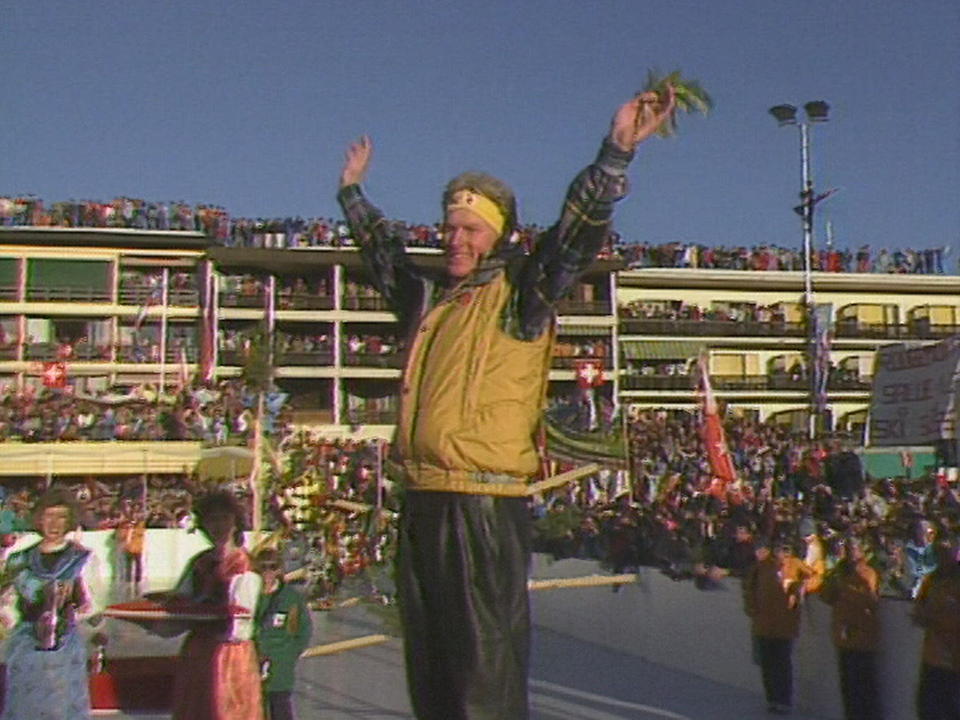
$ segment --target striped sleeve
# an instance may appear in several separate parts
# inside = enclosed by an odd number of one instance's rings
[[[628,193],[627,168],[635,153],[620,150],[608,138],[603,144],[595,162],[580,172],[569,187],[559,221],[538,238],[534,250],[517,277],[514,300],[505,321],[506,331],[519,340],[533,340],[540,336],[552,322],[557,303],[569,293],[603,247],[610,231],[614,204]]]

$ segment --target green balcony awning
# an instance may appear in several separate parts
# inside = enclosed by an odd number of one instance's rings
[[[634,340],[621,342],[622,356],[625,360],[675,360],[682,361],[697,357],[706,347],[705,343],[692,341],[674,340],[653,340],[647,341]]]
[[[570,336],[601,337],[610,338],[612,329],[608,326],[598,325],[576,325],[560,324],[557,331],[558,336]]]

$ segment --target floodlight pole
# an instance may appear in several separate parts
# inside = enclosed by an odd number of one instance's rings
[[[813,184],[810,163],[810,134],[808,122],[799,122],[801,149],[801,213],[803,233],[804,271],[804,298],[806,329],[809,397],[808,426],[808,438],[813,441],[817,437],[819,414],[817,371],[813,366],[816,356],[813,345],[817,342],[815,318],[816,309],[813,291],[813,231],[814,199]]]
[[[810,165],[810,138],[809,127],[807,123],[801,122],[799,126],[801,145],[801,211],[803,231],[804,273],[804,301],[808,311],[812,311],[814,305],[812,271],[814,196]]]
[[[808,438],[813,441],[817,435],[820,412],[818,400],[817,374],[812,362],[817,356],[814,346],[818,341],[816,329],[817,322],[813,283],[814,209],[816,202],[812,177],[810,155],[810,125],[815,122],[826,122],[829,106],[821,100],[805,104],[806,121],[797,119],[797,108],[790,105],[782,105],[769,109],[780,125],[797,125],[800,133],[801,168],[801,204],[799,208],[802,221],[803,243],[804,318],[806,323],[808,391]]]

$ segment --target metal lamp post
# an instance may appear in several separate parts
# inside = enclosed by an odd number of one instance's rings
[[[796,125],[800,130],[801,156],[801,203],[797,210],[801,216],[803,231],[804,285],[804,301],[807,325],[808,341],[810,345],[810,358],[815,357],[813,348],[818,339],[814,331],[816,308],[814,302],[812,274],[812,260],[815,204],[819,200],[815,196],[811,171],[810,154],[810,126],[815,123],[822,123],[828,121],[829,105],[823,101],[810,101],[804,105],[806,121],[799,120],[796,106],[786,104],[774,106],[769,111],[781,126]],[[808,431],[810,439],[815,439],[817,431],[817,419],[820,414],[818,399],[819,390],[816,384],[816,373],[808,359],[809,364],[808,373],[810,384]]]

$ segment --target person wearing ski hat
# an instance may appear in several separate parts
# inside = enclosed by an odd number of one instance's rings
[[[360,250],[367,276],[395,312],[408,338],[408,355],[401,385],[401,403],[395,447],[406,476],[397,558],[397,588],[404,638],[408,688],[414,713],[419,719],[529,718],[530,619],[527,579],[531,548],[528,485],[541,469],[536,440],[551,362],[557,303],[571,290],[609,238],[614,204],[628,192],[626,172],[638,145],[655,133],[673,112],[677,98],[670,84],[661,96],[653,92],[637,95],[618,108],[596,160],[578,175],[569,188],[559,221],[538,237],[530,254],[516,238],[517,218],[515,195],[506,183],[483,173],[463,173],[449,182],[443,194],[443,235],[445,272],[438,276],[415,266],[381,212],[367,200],[361,187],[373,153],[373,143],[367,135],[348,145],[337,197]]]

